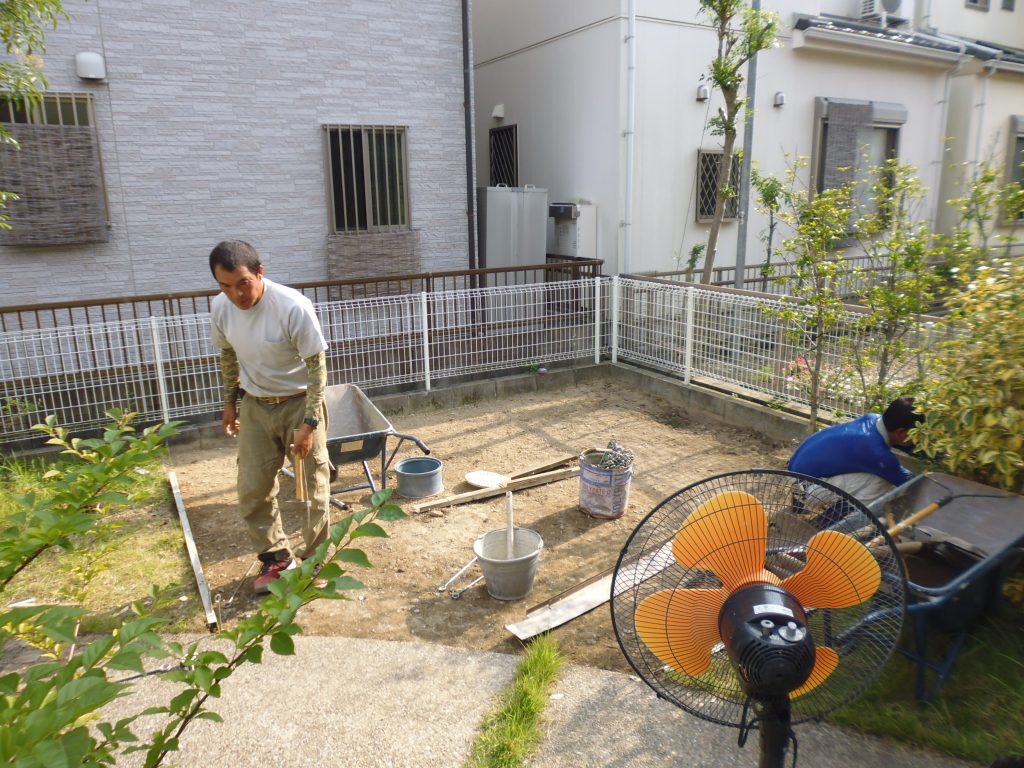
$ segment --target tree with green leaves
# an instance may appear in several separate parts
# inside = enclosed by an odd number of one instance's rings
[[[789,300],[774,312],[786,329],[785,338],[798,353],[790,365],[796,370],[809,402],[808,435],[816,431],[823,396],[830,388],[833,373],[826,364],[826,359],[835,349],[835,334],[847,313],[841,295],[845,267],[837,255],[838,246],[846,237],[853,206],[852,184],[825,190],[814,195],[796,187],[796,174],[802,162],[788,172],[787,206],[779,211],[780,220],[791,228],[793,234],[782,243],[781,249],[788,257],[792,271],[775,279],[786,287]]]
[[[921,408],[926,420],[911,433],[916,446],[951,473],[1019,493],[1024,493],[1024,304],[1024,260],[998,260],[979,266],[973,278],[964,277],[960,290],[950,303],[952,310],[940,325],[947,337],[935,347],[929,375],[922,385]]]
[[[717,52],[709,67],[709,81],[713,89],[718,90],[722,95],[724,106],[710,122],[711,134],[723,136],[723,150],[720,160],[715,209],[709,232],[702,275],[702,283],[710,283],[717,252],[719,236],[728,201],[735,196],[732,175],[732,163],[737,135],[737,118],[746,103],[741,94],[744,78],[742,70],[756,53],[771,47],[775,42],[778,24],[777,15],[768,11],[755,10],[744,0],[700,0],[700,14],[709,20],[717,35]]]
[[[762,290],[766,290],[768,281],[772,274],[772,259],[774,252],[776,231],[780,222],[779,214],[788,205],[792,203],[791,193],[783,180],[770,174],[763,174],[755,167],[751,167],[751,185],[755,192],[755,208],[767,217],[767,226],[760,236],[765,245],[766,257],[762,270]]]
[[[46,83],[39,55],[45,51],[45,30],[55,28],[59,20],[67,17],[60,0],[3,0],[0,4],[0,38],[7,56],[0,59],[0,92],[3,98],[27,99],[32,104],[38,103],[41,91],[45,89]],[[4,210],[7,200],[17,199],[10,191],[0,190],[0,212]],[[0,144],[18,144],[0,124]],[[10,229],[6,215],[0,213],[0,229]]]
[[[882,167],[874,168],[858,184],[865,188],[857,197],[869,203],[855,218],[852,233],[867,261],[866,266],[853,270],[851,286],[855,302],[867,309],[856,320],[847,340],[854,387],[863,411],[879,411],[922,379],[925,373],[923,351],[927,346],[929,331],[924,317],[942,295],[947,284],[941,271],[935,269],[940,256],[934,251],[932,231],[921,215],[926,194],[913,166],[891,158]]]
[[[358,538],[387,536],[379,522],[400,520],[406,515],[388,500],[390,490],[373,494],[370,508],[348,515],[331,528],[330,536],[299,568],[285,571],[253,614],[210,637],[209,641],[184,644],[166,640],[158,633],[165,624],[141,598],[132,605],[132,616],[107,635],[87,640],[79,634],[87,611],[81,605],[17,605],[0,611],[0,651],[13,640],[29,644],[45,654],[45,659],[22,670],[0,675],[0,763],[27,767],[114,765],[120,753],[142,752],[146,768],[159,767],[178,746],[182,732],[199,719],[220,720],[208,707],[234,672],[245,664],[261,662],[265,648],[279,655],[293,655],[298,613],[304,606],[318,598],[344,599],[347,592],[364,586],[340,565],[371,567],[365,552],[352,546]],[[72,437],[50,417],[38,427],[69,461],[47,472],[48,493],[23,495],[16,513],[8,515],[0,532],[0,594],[49,550],[75,551],[85,547],[114,522],[113,513],[132,502],[133,470],[156,460],[176,425],[156,425],[137,435],[131,426],[132,414],[110,413],[111,423],[98,438],[83,439]],[[132,683],[124,679],[125,673],[146,674],[146,660],[171,660],[174,664],[161,677],[180,686],[169,702],[114,721],[104,719],[101,708],[131,692]],[[137,720],[144,715],[161,715],[161,725],[148,736],[137,734]]]

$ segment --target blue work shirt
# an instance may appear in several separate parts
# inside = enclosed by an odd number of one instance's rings
[[[868,473],[876,475],[897,486],[913,478],[914,474],[901,465],[882,433],[881,414],[869,413],[850,422],[825,428],[805,439],[796,450],[788,462],[788,470],[820,478],[827,478],[853,473]]]

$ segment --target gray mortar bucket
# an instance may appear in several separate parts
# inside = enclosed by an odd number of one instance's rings
[[[443,491],[443,463],[438,459],[431,457],[418,457],[404,459],[398,462],[395,468],[395,473],[397,477],[397,491],[399,495],[408,498],[420,498],[434,495]]]
[[[475,541],[473,549],[483,572],[487,591],[490,596],[499,600],[516,600],[526,597],[532,590],[538,561],[543,545],[543,539],[538,533],[530,529],[514,528],[512,560],[507,558],[506,528],[484,534]]]

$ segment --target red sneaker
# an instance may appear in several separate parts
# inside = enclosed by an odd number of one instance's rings
[[[259,594],[269,593],[269,584],[279,577],[282,572],[298,567],[298,561],[290,556],[282,560],[278,558],[278,553],[260,553],[258,557],[262,564],[260,572],[254,581],[253,586],[254,593]]]

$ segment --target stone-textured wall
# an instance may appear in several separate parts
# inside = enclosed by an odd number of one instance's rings
[[[468,264],[460,0],[274,0],[164,0],[160,2],[66,0],[70,19],[48,34],[45,70],[51,90],[93,94],[111,225],[107,244],[31,248],[0,246],[0,271],[4,276],[3,306],[212,287],[206,258],[213,245],[228,237],[249,240],[263,256],[269,276],[283,282],[299,282],[355,273],[395,272],[388,258],[367,257],[362,246],[336,248],[330,244],[322,124],[398,125],[407,127],[412,232],[393,239],[404,241],[393,255],[404,271],[459,269]],[[104,55],[108,77],[102,82],[79,81],[74,70],[74,53],[93,50]]]

